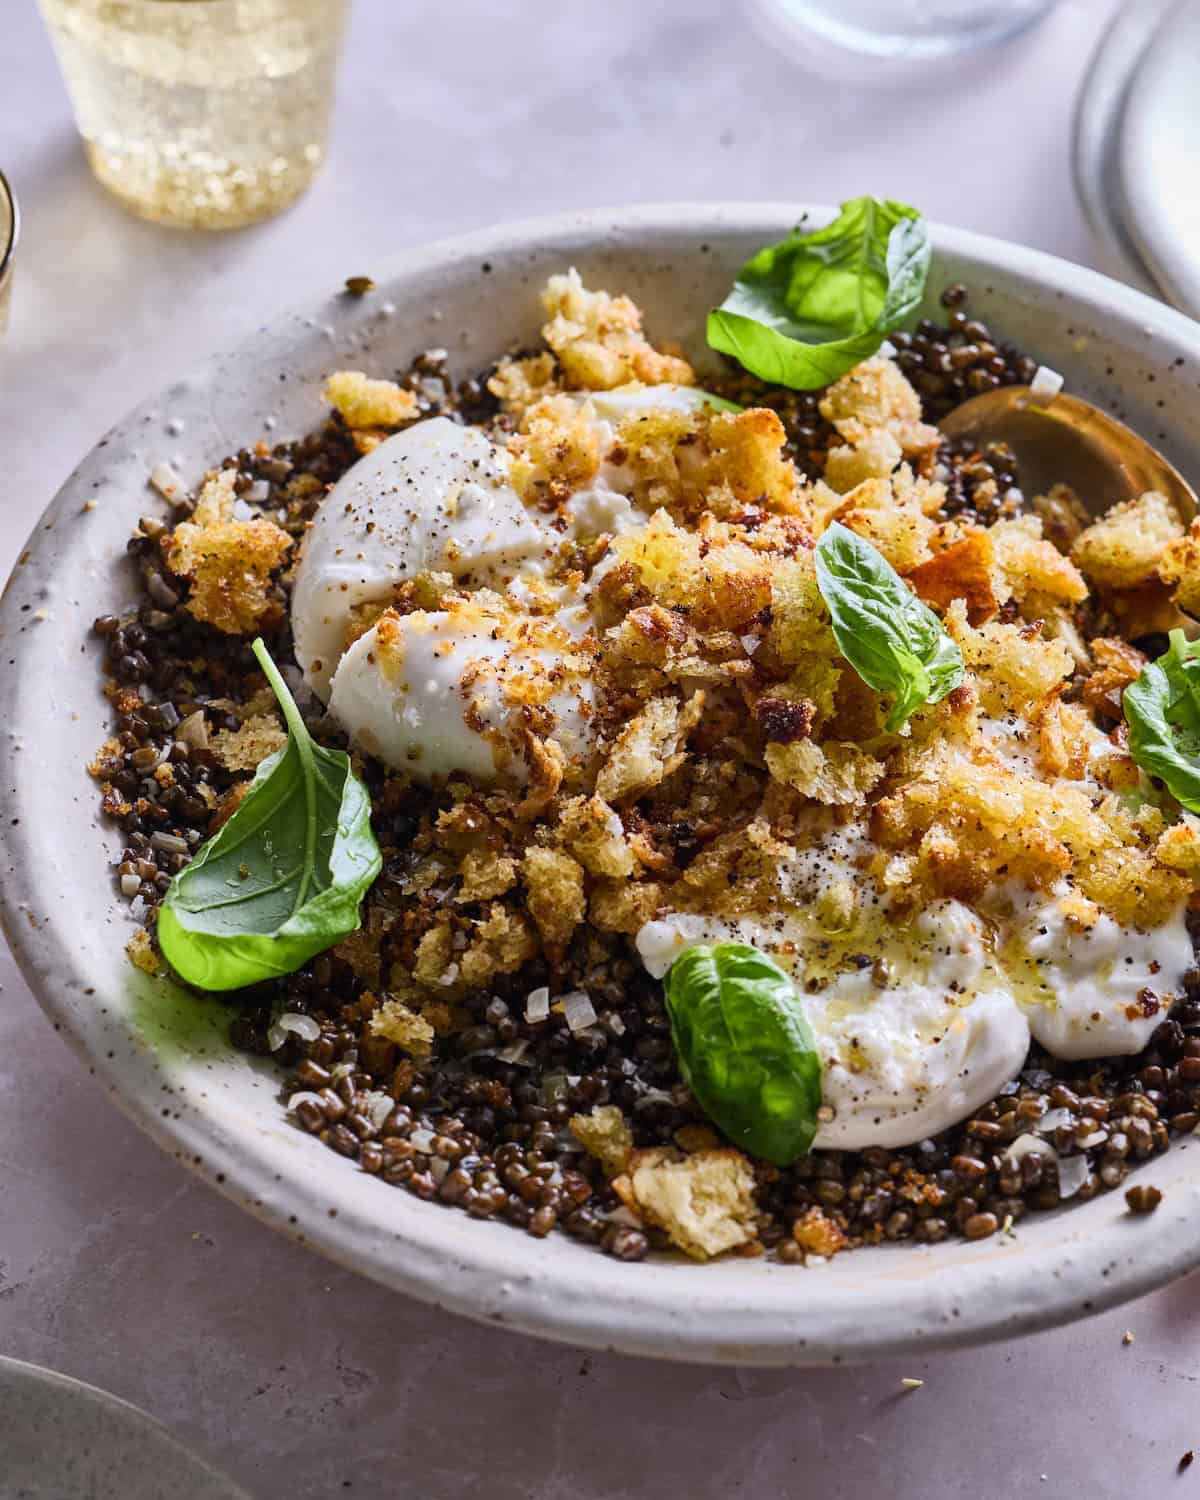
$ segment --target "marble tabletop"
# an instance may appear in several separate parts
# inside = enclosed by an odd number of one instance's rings
[[[169,1161],[116,1111],[44,1021],[9,958],[0,957],[0,1350],[97,1383],[143,1406],[265,1500],[367,1495],[420,1500],[485,1495],[491,1500],[599,1500],[631,1495],[868,1497],[1138,1497],[1200,1485],[1200,1467],[1176,1479],[1179,1456],[1199,1443],[1200,1283],[1193,1279],[1088,1323],[1005,1346],[827,1372],[754,1372],[678,1367],[545,1345],[427,1311],[274,1236]],[[10,332],[0,351],[0,577],[6,573],[34,519],[75,461],[130,404],[270,311],[403,245],[510,217],[607,202],[714,197],[826,199],[871,190],[917,202],[932,216],[1019,239],[1087,263],[1093,256],[1070,186],[1068,147],[1072,97],[1113,0],[1065,0],[1044,26],[1009,48],[896,92],[857,82],[850,68],[816,79],[769,49],[730,0],[616,0],[503,7],[480,0],[360,0],[348,41],[331,165],[305,200],[275,223],[220,237],[171,233],[131,219],[90,183],[35,7],[10,0],[0,41],[0,161],[24,203],[25,225]]]

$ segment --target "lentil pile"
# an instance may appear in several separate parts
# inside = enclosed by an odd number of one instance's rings
[[[526,1007],[529,996],[551,980],[541,959],[466,1001],[471,1024],[439,1042],[432,1058],[414,1061],[367,1027],[363,979],[331,952],[289,977],[229,996],[232,1045],[276,1060],[286,1075],[282,1096],[298,1126],[385,1183],[485,1218],[501,1218],[539,1238],[557,1228],[622,1260],[639,1260],[668,1241],[661,1231],[632,1224],[602,1170],[566,1128],[570,1117],[611,1102],[629,1119],[637,1147],[688,1144],[710,1130],[678,1074],[660,987],[618,944],[604,966],[580,942],[552,978],[587,991],[595,1018],[574,1030],[561,1010]],[[965,1123],[910,1148],[815,1153],[784,1169],[758,1163],[759,1237],[739,1252],[796,1263],[830,1245],[982,1238],[1007,1230],[1028,1214],[1119,1187],[1134,1168],[1200,1125],[1200,970],[1193,970],[1180,1001],[1138,1057],[1074,1063],[1056,1061],[1035,1045],[1020,1077]],[[101,766],[105,809],[124,835],[114,877],[136,920],[153,932],[157,904],[243,776],[223,768],[211,745],[212,735],[241,726],[258,668],[246,644],[194,620],[160,559],[164,520],[146,515],[127,547],[140,576],[141,598],[135,612],[97,619],[117,725]],[[979,391],[1031,380],[1037,364],[968,316],[963,287],[945,291],[946,324],[923,321],[914,334],[893,334],[899,364],[918,390],[930,423]],[[299,538],[327,490],[359,456],[349,432],[335,416],[308,438],[233,454],[237,491]],[[1005,451],[974,452],[943,445],[938,466],[946,481],[945,516],[968,513],[986,520],[1020,509],[1019,474]],[[790,456],[805,475],[819,476],[835,434],[818,412],[819,394],[770,389],[731,366],[716,388],[731,400],[774,408],[787,430]],[[367,906],[384,908],[404,876],[425,796],[365,766],[384,865]],[[473,424],[498,421],[485,375],[454,385],[442,351],[429,351],[399,378],[426,415],[445,414]],[[293,658],[286,585],[277,583],[263,635],[276,662]],[[343,737],[293,671],[288,673],[311,732],[324,743],[345,746]],[[1130,1209],[1147,1212],[1159,1201],[1154,1189],[1134,1184]],[[1033,1132],[1055,1151],[1011,1150]],[[186,519],[190,502],[180,499],[174,521]]]

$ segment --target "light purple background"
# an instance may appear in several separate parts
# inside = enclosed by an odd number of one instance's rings
[[[1200,1442],[1200,1285],[1194,1279],[1092,1322],[1005,1347],[847,1370],[761,1373],[682,1368],[553,1347],[431,1313],[278,1239],[189,1177],[128,1125],[49,1028],[6,955],[0,954],[0,1350],[91,1380],[147,1408],[264,1499],[327,1500],[335,1496],[582,1500],[621,1496],[794,1497],[1139,1497],[1200,1487],[1200,1467],[1176,1479],[1179,1454]],[[1092,252],[1070,189],[1068,150],[1071,99],[1113,0],[1066,0],[1046,25],[1010,49],[909,92],[879,93],[844,77],[816,82],[770,53],[731,0],[570,0],[506,7],[477,0],[361,0],[349,41],[332,166],[293,213],[252,231],[218,237],[170,233],[130,219],[89,182],[53,62],[31,5],[8,0],[0,40],[0,159],[23,202],[25,225],[10,332],[0,351],[0,577],[71,464],[132,403],[278,308],[407,244],[515,216],[622,201],[716,197],[829,199],[870,190],[917,202],[928,214],[1089,262]],[[902,1376],[924,1378],[922,1390],[902,1392]]]

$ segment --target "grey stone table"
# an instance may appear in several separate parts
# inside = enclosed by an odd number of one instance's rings
[[[1200,1285],[1193,1279],[1098,1320],[1009,1346],[832,1372],[754,1373],[674,1367],[547,1346],[431,1313],[280,1240],[186,1175],[124,1121],[46,1024],[9,960],[0,961],[0,1350],[98,1383],[148,1409],[264,1499],[324,1500],[337,1495],[587,1500],[633,1495],[866,1497],[1138,1497],[1200,1488],[1200,1466],[1176,1479],[1178,1457],[1200,1441]],[[1067,146],[1072,95],[1112,0],[1065,0],[1044,28],[981,64],[892,95],[857,87],[849,76],[812,80],[766,48],[732,0],[571,0],[507,8],[479,0],[361,0],[349,40],[332,165],[306,200],[277,222],[223,238],[174,234],[130,219],[90,184],[34,7],[7,0],[0,40],[0,159],[25,203],[26,226],[9,338],[0,349],[0,577],[37,514],[76,459],[129,404],[265,314],[408,243],[516,215],[620,201],[712,197],[827,198],[872,189],[919,203],[930,214],[1088,260],[1090,248],[1070,190]]]

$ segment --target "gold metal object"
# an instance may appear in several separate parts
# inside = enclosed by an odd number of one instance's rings
[[[940,429],[948,438],[969,440],[983,447],[994,442],[1005,445],[1012,452],[1023,489],[1030,496],[1046,492],[1056,483],[1066,483],[1094,516],[1102,514],[1113,505],[1155,489],[1169,497],[1187,522],[1197,516],[1197,493],[1159,452],[1120,421],[1080,398],[1062,393],[1048,399],[1033,397],[1028,386],[1009,386],[990,391],[968,400],[941,421]]]

